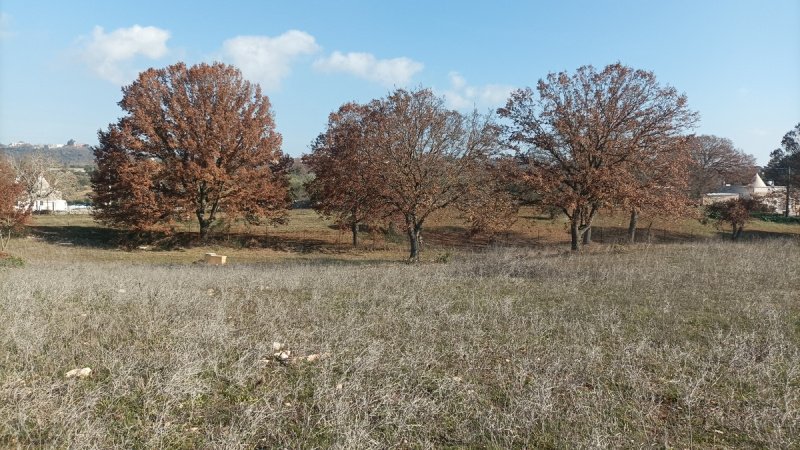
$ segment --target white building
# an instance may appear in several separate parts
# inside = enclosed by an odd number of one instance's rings
[[[33,212],[67,212],[69,209],[67,202],[62,199],[61,191],[51,189],[49,182],[42,176],[39,176],[38,180],[35,186],[36,189],[28,200],[24,202],[19,202],[18,207],[22,208],[26,208],[30,207]]]
[[[751,183],[746,185],[733,185],[727,184],[719,188],[717,192],[708,193],[703,196],[702,203],[704,205],[740,198],[748,199],[753,198],[758,198],[764,203],[772,207],[774,211],[779,213],[785,211],[787,186],[775,186],[772,181],[765,183],[757,172]],[[790,215],[798,215],[798,205],[790,199]]]

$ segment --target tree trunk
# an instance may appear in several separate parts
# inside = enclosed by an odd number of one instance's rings
[[[199,222],[200,237],[202,242],[206,242],[209,234],[210,228],[211,222],[212,224],[212,219],[205,219],[203,213],[197,211],[198,224]]]
[[[578,218],[574,214],[571,220],[571,251],[579,251],[581,247],[579,224]]]
[[[583,245],[585,246],[591,244],[592,240],[592,230],[591,225],[584,230],[583,235]]]
[[[0,251],[5,251],[7,248],[10,242],[11,236],[11,230],[9,229],[7,233],[7,235],[4,239],[4,233],[2,229],[0,229]]]
[[[636,234],[639,212],[635,209],[631,209],[630,220],[628,230],[628,239],[630,243],[634,243]]]
[[[420,236],[421,236],[421,225],[416,225],[409,228],[408,233],[410,248],[409,262],[418,262],[421,248]]]
[[[596,211],[593,207],[591,210],[576,208],[570,216],[571,250],[576,251],[581,250],[582,244],[587,244],[591,243],[591,230],[593,218]]]
[[[791,176],[791,168],[788,169],[789,174],[787,178],[785,196],[785,207],[784,216],[788,218],[790,215],[790,188],[792,179]]]
[[[743,226],[741,226],[733,225],[733,229],[732,238],[733,241],[738,241],[741,235],[743,228]]]
[[[354,221],[351,224],[352,239],[352,243],[353,247],[357,247],[358,245],[358,223]]]

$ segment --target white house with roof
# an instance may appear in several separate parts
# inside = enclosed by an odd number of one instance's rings
[[[19,202],[18,205],[19,208],[29,208],[34,212],[67,212],[69,208],[66,200],[63,200],[61,192],[51,188],[50,184],[44,177],[40,175],[35,186],[35,190],[27,201]]]
[[[756,173],[751,183],[746,185],[736,185],[726,184],[718,189],[716,192],[705,194],[702,199],[702,204],[705,205],[740,198],[748,199],[753,198],[758,198],[764,203],[772,207],[775,212],[781,212],[785,211],[787,186],[775,186],[772,181],[765,183],[758,173]],[[798,215],[798,205],[790,200],[790,215]]]

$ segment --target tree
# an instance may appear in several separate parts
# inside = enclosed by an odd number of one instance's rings
[[[716,219],[717,227],[722,223],[728,223],[731,227],[732,231],[731,238],[735,241],[739,239],[745,225],[750,219],[753,212],[769,212],[770,208],[763,204],[760,200],[751,198],[750,199],[738,198],[716,203],[706,206],[705,212],[707,218]]]
[[[77,178],[74,173],[62,167],[57,167],[60,165],[57,161],[41,152],[34,152],[11,160],[16,179],[23,189],[23,195],[20,201],[31,207],[38,200],[46,199],[55,195],[60,197],[72,195],[77,189]]]
[[[507,229],[515,223],[519,211],[520,201],[515,195],[516,181],[518,173],[518,167],[514,159],[505,155],[499,155],[488,160],[472,174],[473,178],[468,188],[468,192],[456,205],[470,225],[472,234],[480,234],[492,236]]]
[[[498,110],[500,116],[509,120],[506,135],[507,145],[516,151],[526,170],[525,180],[542,196],[542,202],[561,208],[570,220],[571,249],[580,250],[582,237],[591,227],[593,219],[601,208],[618,204],[624,197],[619,188],[633,185],[629,181],[637,161],[647,160],[653,149],[660,149],[696,123],[698,115],[688,109],[686,97],[671,87],[659,85],[653,73],[634,69],[615,63],[598,72],[591,66],[580,67],[574,74],[552,73],[538,83],[536,94],[530,87],[513,92],[505,107]]]
[[[205,240],[211,228],[223,215],[229,220],[241,218],[253,223],[282,221],[289,202],[286,172],[291,160],[280,153],[281,135],[276,132],[269,100],[257,85],[243,79],[238,69],[220,63],[189,66],[179,63],[163,69],[150,69],[141,73],[132,84],[123,88],[123,97],[119,104],[126,116],[99,133],[99,145],[93,150],[98,168],[92,175],[93,197],[96,218],[112,226],[146,229],[195,216],[199,224],[201,238]]]
[[[363,157],[365,162],[364,172],[369,181],[366,185],[394,218],[404,224],[410,247],[409,261],[418,261],[421,249],[421,234],[425,222],[434,212],[453,207],[468,211],[474,225],[476,219],[498,214],[493,207],[497,202],[475,201],[475,196],[491,178],[488,170],[493,163],[493,157],[499,150],[499,130],[490,117],[475,113],[466,116],[445,108],[443,99],[437,97],[428,89],[409,91],[399,89],[385,98],[370,101],[363,109],[364,133]],[[486,208],[479,211],[477,205]],[[498,188],[498,195],[504,195]]]
[[[18,202],[24,198],[24,186],[16,180],[16,174],[11,164],[4,160],[0,159],[0,251],[5,251],[9,245],[12,234],[24,226],[30,214],[30,207],[22,207],[18,206]]]
[[[629,174],[617,186],[618,204],[629,211],[628,242],[634,243],[639,218],[642,213],[652,216],[673,219],[690,215],[695,210],[688,195],[688,185],[687,172],[692,163],[687,143],[690,138],[683,136],[666,140],[659,145],[654,145],[646,148],[642,157],[631,160],[627,168]]]
[[[504,189],[500,159],[494,158],[499,150],[497,126],[488,118],[475,113],[468,116],[446,109],[442,100],[425,88],[415,91],[397,90],[386,98],[375,100],[365,105],[349,103],[330,115],[327,129],[313,144],[312,153],[303,158],[315,174],[315,179],[307,184],[314,206],[319,212],[352,229],[354,246],[357,242],[357,224],[387,219],[403,223],[409,240],[411,262],[418,260],[421,248],[421,233],[425,222],[432,213],[450,207],[463,211],[474,231],[493,233],[511,224],[517,208]]]
[[[711,135],[702,135],[690,138],[689,147],[693,163],[689,171],[690,187],[690,195],[694,198],[698,199],[707,193],[712,191],[724,183],[737,183],[742,184],[749,183],[756,171],[756,162],[754,157],[736,148],[731,140]]]
[[[314,178],[306,183],[306,190],[309,194],[313,208],[326,217],[332,217],[338,224],[351,230],[353,247],[358,245],[358,230],[359,224],[372,222],[386,217],[389,212],[378,188],[379,179],[375,175],[367,154],[368,113],[366,107],[353,103],[348,103],[329,115],[327,130],[316,139],[312,146],[311,153],[303,157],[303,163],[307,165],[314,174]]]
[[[767,165],[764,169],[764,175],[767,179],[776,180],[781,180],[785,184],[787,189],[785,195],[785,214],[788,218],[792,198],[797,192],[796,186],[800,185],[800,122],[795,127],[784,135],[781,142],[781,147],[770,153],[770,159]]]

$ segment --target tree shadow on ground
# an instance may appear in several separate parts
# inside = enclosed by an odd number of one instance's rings
[[[636,234],[635,243],[659,243],[664,244],[701,242],[711,240],[731,240],[731,232],[724,230],[713,230],[711,234],[703,233],[669,230],[658,228],[638,228]],[[592,228],[592,242],[611,244],[628,243],[628,232],[627,227],[596,227]],[[774,239],[799,238],[800,235],[789,232],[775,232],[745,229],[739,240],[743,241],[765,239]]]
[[[265,249],[303,254],[343,254],[362,251],[385,250],[390,242],[394,245],[406,245],[405,237],[401,235],[379,239],[366,240],[356,249],[348,242],[337,242],[304,236],[280,235],[257,235],[245,233],[222,233],[213,235],[204,243],[197,232],[135,232],[96,226],[49,226],[35,225],[28,227],[28,234],[51,244],[79,246],[100,249],[118,249],[131,250],[144,246],[157,251],[167,251],[193,247],[212,246],[243,249]],[[538,248],[569,243],[568,233],[547,230],[542,234],[525,233],[510,231],[491,236],[471,233],[468,228],[456,226],[437,226],[423,230],[424,244],[430,248],[479,249],[493,246]],[[697,233],[645,228],[637,230],[636,243],[679,243],[698,242],[714,239],[730,240],[730,232],[719,230],[710,235]],[[627,227],[606,227],[594,226],[592,232],[592,242],[606,244],[620,244],[628,242]],[[745,229],[739,241],[784,238],[799,239],[799,234]]]
[[[792,233],[786,233],[756,230],[747,230],[745,227],[738,241],[749,241],[767,239],[800,239],[800,234]],[[720,232],[719,234],[724,239],[731,240],[731,232]]]
[[[705,241],[709,239],[709,234],[670,230],[660,228],[638,228],[635,235],[635,243],[684,243]],[[601,243],[614,244],[629,243],[628,231],[628,227],[602,226],[592,226],[592,241]]]
[[[569,243],[569,235],[566,231],[562,232],[552,230],[534,231],[526,233],[514,231],[503,232],[493,236],[471,234],[467,228],[454,226],[431,227],[423,233],[426,244],[436,247],[460,249],[477,248],[483,248],[491,246],[528,247],[537,248]],[[635,242],[640,243],[666,244],[700,242],[712,240],[730,239],[730,232],[718,230],[710,234],[697,232],[678,231],[659,228],[639,228],[636,233]],[[609,226],[592,226],[592,242],[603,244],[624,244],[629,242],[627,227]],[[791,233],[770,232],[745,229],[741,241],[761,239],[800,238],[800,235]]]
[[[113,229],[100,226],[51,226],[35,225],[28,227],[28,234],[48,243],[59,245],[68,245],[99,249],[116,249],[131,250],[145,246],[154,251],[165,251],[202,246],[218,246],[230,248],[256,248],[301,253],[336,254],[350,252],[353,248],[349,244],[333,243],[325,240],[305,237],[258,235],[243,233],[224,233],[212,235],[204,243],[197,232],[169,232],[147,231],[139,232]]]
[[[125,231],[112,229],[99,226],[71,226],[28,226],[28,234],[48,243],[62,245],[73,245],[94,248],[105,249],[118,248],[120,242],[126,238],[129,232]]]
[[[314,253],[333,254],[350,252],[354,248],[349,244],[335,243],[322,239],[305,237],[265,235],[255,235],[244,233],[228,233],[218,236],[213,236],[204,244],[197,233],[191,233],[190,242],[185,242],[182,246],[217,245],[235,248],[266,249],[281,251],[301,253]]]

